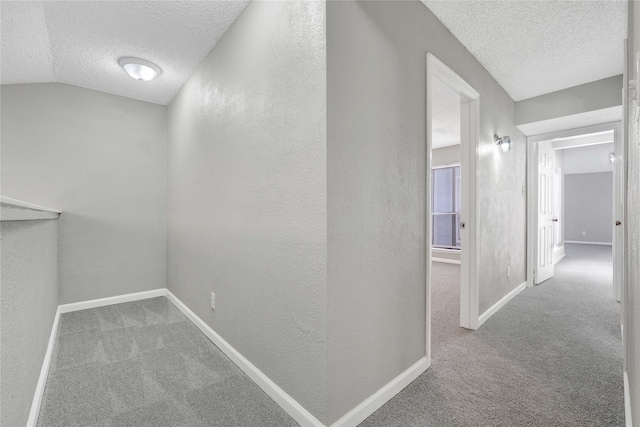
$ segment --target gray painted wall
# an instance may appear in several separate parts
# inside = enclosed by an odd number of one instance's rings
[[[478,174],[480,264],[480,313],[484,311],[525,280],[525,199],[522,190],[525,180],[525,138],[514,126],[514,102],[482,66],[454,37],[421,2],[380,1],[376,2],[327,2],[328,233],[329,423],[336,420],[425,355],[425,256],[425,98],[426,53],[431,52],[480,92],[480,137]],[[494,133],[510,135],[514,148],[508,153],[499,153],[493,139]],[[512,272],[510,279],[505,275],[509,264]]]
[[[432,150],[432,166],[442,166],[461,162],[461,156],[460,145],[455,145]]]
[[[326,65],[325,2],[252,2],[186,83],[169,107],[168,142],[168,288],[184,303],[270,378],[320,420],[326,421],[326,377],[327,373],[326,310]],[[209,307],[209,292],[216,292],[216,311]]]
[[[565,174],[564,179],[564,240],[569,241],[577,241],[607,243],[612,243],[613,205],[613,172],[601,172],[599,173],[573,174]]]
[[[622,75],[620,75],[585,84],[516,102],[515,107],[515,121],[516,125],[531,123],[603,109],[622,105]]]
[[[57,264],[58,260],[57,239],[57,219],[52,220],[2,221],[0,227],[0,262],[2,266],[0,276],[0,364],[0,426],[22,426],[26,425],[48,342],[58,303]]]
[[[59,220],[59,276],[61,304],[166,287],[165,249],[166,107],[63,84],[26,84],[1,86],[2,192],[4,196],[52,207],[66,212]]]
[[[614,147],[613,143],[606,143],[602,144],[592,145],[565,149],[556,151],[562,151],[564,154],[565,174],[569,174],[594,173],[599,172],[613,172],[613,165],[609,159],[609,154],[614,151]]]
[[[627,294],[623,297],[625,318],[624,325],[626,366],[629,380],[630,398],[630,405],[633,416],[634,425],[640,424],[640,124],[638,120],[639,108],[634,101],[630,99],[628,117],[628,146],[627,213],[626,217],[627,231],[626,265],[627,269]],[[636,75],[635,59],[640,49],[640,8],[636,1],[629,1],[629,49],[629,68],[631,72],[629,79],[637,81],[640,76]]]

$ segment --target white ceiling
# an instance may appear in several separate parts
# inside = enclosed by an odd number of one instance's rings
[[[1,12],[1,84],[56,82],[70,84],[163,105],[167,105],[202,60],[207,55],[245,8],[250,0],[226,1],[1,1]],[[117,59],[124,56],[138,57],[156,63],[162,70],[162,74],[151,82],[139,82],[133,79],[118,65]]]
[[[510,95],[516,101],[533,97],[620,74],[623,72],[623,42],[627,35],[627,0],[565,1],[556,0],[552,1],[457,1],[421,0],[486,69]]]
[[[436,86],[434,90],[432,101],[432,149],[436,149],[460,144],[460,122],[461,118],[460,103]]]

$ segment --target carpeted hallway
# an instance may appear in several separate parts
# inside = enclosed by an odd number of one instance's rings
[[[619,304],[613,300],[611,288],[611,246],[566,244],[566,258],[556,265],[555,277],[533,288],[528,288],[492,317],[475,333],[458,328],[458,284],[459,266],[437,263],[433,264],[433,358],[431,368],[360,425],[368,426],[624,426],[624,411],[622,365],[622,348],[619,323]]]
[[[459,265],[435,263],[433,267],[433,359],[431,368],[360,425],[369,426],[624,426],[621,342],[619,328],[619,305],[611,297],[611,248],[604,246],[566,245],[567,257],[557,265],[555,278],[524,291],[475,332],[459,329]],[[286,426],[297,424],[231,362],[164,297],[63,314],[38,424],[44,426]]]

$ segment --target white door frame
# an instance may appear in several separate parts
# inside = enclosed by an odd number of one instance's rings
[[[476,194],[476,175],[477,149],[479,137],[479,93],[431,53],[426,54],[426,98],[427,102],[426,133],[426,201],[425,205],[426,231],[426,272],[426,353],[429,364],[431,360],[431,269],[432,250],[431,179],[432,160],[431,156],[432,138],[432,94],[435,86],[461,99],[461,203],[461,223],[465,223],[465,227],[461,230],[461,278],[460,301],[460,325],[465,328],[476,330],[479,326],[479,312],[478,271],[476,257],[478,252]]]
[[[538,183],[537,176],[537,142],[607,131],[614,131],[614,150],[618,161],[622,161],[622,128],[620,122],[609,123],[550,133],[527,137],[527,180],[528,190],[527,213],[527,235],[531,237],[527,239],[527,286],[531,288],[534,284],[533,278],[534,274],[536,242],[534,238],[537,227],[537,187]],[[613,239],[613,259],[614,263],[613,294],[614,298],[619,301],[622,294],[623,281],[616,266],[623,258],[623,242],[616,238],[616,232],[614,228]],[[616,201],[616,194],[625,194],[615,192],[624,190],[623,176],[614,175],[614,205]]]
[[[623,44],[624,58],[622,100],[623,112],[622,117],[620,153],[621,154],[620,165],[622,169],[620,188],[621,196],[623,200],[622,236],[623,236],[621,257],[620,264],[622,265],[621,278],[622,282],[621,303],[621,315],[620,320],[622,344],[623,344],[623,373],[627,374],[627,340],[625,334],[626,314],[626,295],[628,290],[627,283],[627,271],[626,252],[628,243],[626,237],[627,201],[628,148],[628,142],[629,138],[627,132],[630,109],[629,100],[629,68],[630,62],[635,63],[634,59],[629,58],[628,39],[625,39]],[[629,424],[631,421],[631,417],[629,417]]]

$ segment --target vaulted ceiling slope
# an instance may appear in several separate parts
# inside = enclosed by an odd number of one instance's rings
[[[1,1],[1,14],[1,84],[56,82],[74,85],[163,105],[167,105],[202,60],[222,37],[248,4],[248,0],[228,1]],[[139,57],[157,64],[162,70],[162,74],[151,82],[138,82],[127,75],[117,62],[123,56]]]
[[[455,1],[421,0],[486,69],[516,102],[521,100],[621,74],[624,66],[623,42],[627,34],[627,0],[565,1],[560,0],[546,1]]]

